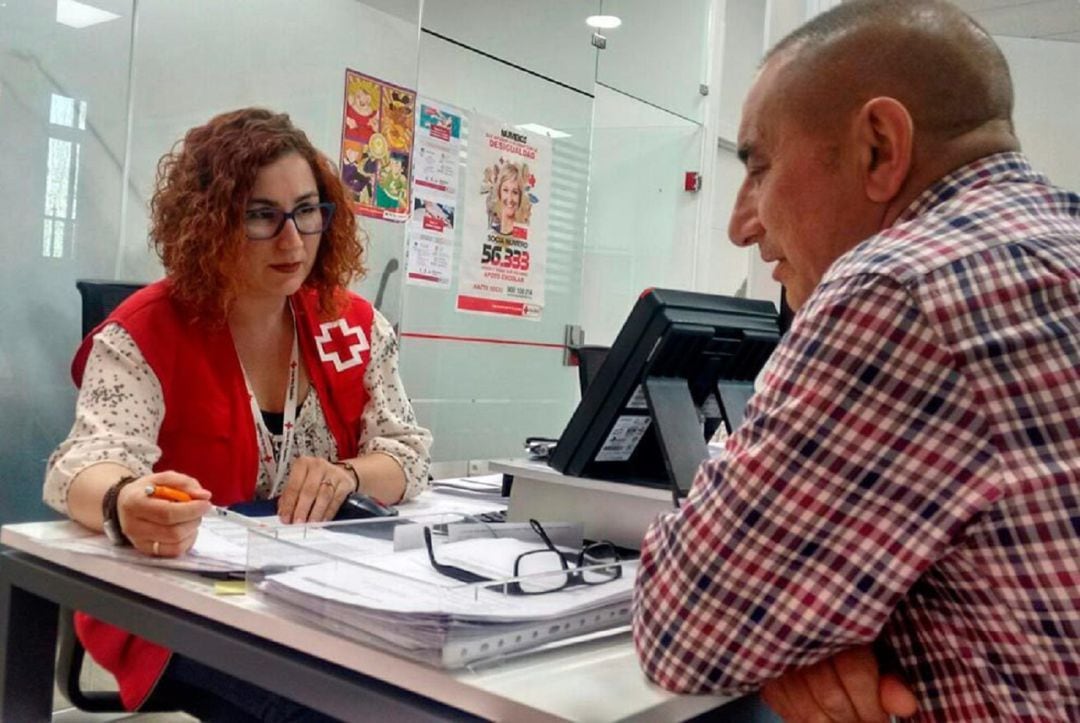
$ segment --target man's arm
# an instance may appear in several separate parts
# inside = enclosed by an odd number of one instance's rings
[[[867,276],[842,281],[846,288],[827,288],[816,294],[779,347],[764,379],[764,389],[751,400],[745,423],[729,439],[723,456],[704,464],[684,507],[653,522],[644,540],[634,607],[634,637],[646,675],[664,687],[684,692],[748,692],[793,669],[812,665],[845,649],[874,641],[915,580],[946,550],[965,522],[987,503],[986,472],[994,460],[982,437],[985,423],[972,406],[970,389],[954,371],[948,354],[903,288],[886,279]]]

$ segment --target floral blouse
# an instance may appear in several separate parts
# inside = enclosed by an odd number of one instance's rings
[[[104,461],[122,464],[138,476],[149,474],[162,453],[156,442],[165,413],[164,402],[159,382],[131,336],[118,324],[109,324],[95,335],[76,406],[75,421],[70,433],[49,458],[43,492],[44,503],[66,515],[70,481],[85,468]],[[376,310],[371,333],[371,356],[363,381],[370,397],[363,413],[363,430],[359,443],[359,454],[382,453],[394,458],[406,476],[405,500],[414,497],[427,488],[432,437],[428,430],[419,426],[399,376],[397,339],[388,321]],[[313,456],[336,461],[336,447],[313,387],[298,410],[292,457]],[[271,497],[271,480],[260,464],[255,497]],[[276,449],[281,441],[278,435],[274,440]]]

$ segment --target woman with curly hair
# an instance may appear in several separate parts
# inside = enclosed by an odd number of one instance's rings
[[[225,113],[194,129],[159,164],[156,190],[151,202],[151,242],[163,264],[166,277],[133,294],[81,343],[71,370],[80,389],[73,430],[48,461],[44,501],[75,520],[145,554],[174,558],[194,544],[201,518],[210,506],[277,497],[277,513],[285,523],[331,519],[349,494],[360,491],[389,504],[413,497],[426,487],[431,434],[418,426],[398,375],[396,339],[388,322],[365,300],[346,289],[363,271],[357,228],[333,165],[286,116],[258,108]],[[149,699],[187,709],[202,718],[240,720],[260,717],[272,695],[85,615],[77,615],[76,628],[87,650],[117,677],[125,706],[135,710]],[[182,491],[191,501],[173,502],[151,496],[151,485]],[[274,699],[277,712],[294,704]]]

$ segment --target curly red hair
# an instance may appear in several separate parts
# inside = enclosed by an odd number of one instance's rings
[[[308,162],[315,178],[321,200],[336,204],[330,227],[322,235],[315,263],[303,286],[317,290],[320,307],[327,314],[339,309],[340,291],[363,275],[362,244],[355,218],[348,207],[345,191],[332,162],[314,147],[305,133],[293,125],[288,115],[259,108],[246,108],[221,114],[186,133],[184,139],[158,161],[156,190],[150,202],[151,220],[150,238],[172,284],[172,296],[195,317],[222,323],[239,292],[240,279],[236,273],[247,237],[244,228],[245,207],[259,169],[289,153],[298,153]]]

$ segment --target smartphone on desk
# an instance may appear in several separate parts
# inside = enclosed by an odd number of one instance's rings
[[[333,518],[334,521],[367,519],[369,518],[398,516],[397,508],[385,505],[370,496],[357,492],[347,496]],[[278,497],[268,499],[247,501],[241,502],[228,506],[228,510],[250,517],[261,517],[277,515]]]
[[[346,497],[333,519],[337,521],[342,520],[356,520],[380,517],[393,517],[399,514],[398,510],[394,507],[383,504],[374,498],[362,493],[354,492]]]
[[[277,511],[278,497],[268,499],[254,500],[235,503],[226,507],[230,512],[234,512],[249,517],[263,517],[276,515]]]

